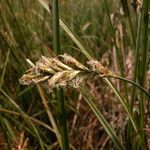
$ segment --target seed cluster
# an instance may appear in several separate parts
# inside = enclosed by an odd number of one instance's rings
[[[103,66],[102,64],[95,60],[91,60],[87,62],[87,67],[79,62],[74,58],[67,54],[63,54],[65,55],[60,55],[57,57],[53,57],[49,58],[45,56],[41,56],[41,58],[37,61],[35,66],[28,58],[27,60],[31,67],[19,80],[20,84],[25,85],[36,84],[41,82],[48,90],[50,92],[55,88],[59,86],[63,87],[70,86],[77,88],[81,85],[83,85],[86,79],[90,77],[90,76],[97,75],[101,77],[111,77],[109,76],[115,77],[115,74],[111,72],[108,68]]]

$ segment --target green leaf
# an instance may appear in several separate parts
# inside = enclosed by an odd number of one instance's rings
[[[96,106],[92,100],[92,96],[88,90],[84,87],[85,88],[81,87],[83,88],[79,88],[81,89],[79,90],[82,95],[86,101],[87,103],[90,107],[93,112],[103,127],[111,139],[113,141],[116,148],[116,149],[121,150],[125,149],[124,148],[120,141],[115,132],[110,125],[106,120],[102,114]]]

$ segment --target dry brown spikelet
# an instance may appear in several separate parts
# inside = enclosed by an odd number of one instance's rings
[[[74,58],[71,56],[65,53],[64,55],[60,55],[58,56],[62,61],[63,62],[68,65],[75,69],[88,70],[89,70],[89,69],[79,62]]]
[[[59,86],[65,87],[66,85],[72,86],[75,88],[77,88],[85,82],[85,81],[89,76],[90,75],[95,75],[101,77],[108,77],[112,76],[115,77],[115,74],[108,70],[108,68],[103,66],[102,64],[95,60],[91,60],[86,63],[91,67],[87,67],[82,64],[76,60],[76,59],[71,56],[67,54],[63,54],[65,55],[59,55],[58,58],[52,58],[54,57],[49,58],[45,56],[41,56],[41,58],[36,63],[36,65],[35,65],[29,60],[27,60],[29,64],[30,64],[32,68],[26,71],[26,75],[25,73],[19,80],[20,84],[26,85],[35,84],[42,82],[44,86],[48,87],[48,91],[52,91],[55,88]]]
[[[100,63],[96,60],[91,60],[87,62],[87,65],[88,63],[92,70],[93,71],[99,74],[100,77],[104,77],[102,76],[106,77],[110,77],[108,76],[115,77],[115,74],[113,73],[109,70],[107,69],[109,68],[105,67]]]

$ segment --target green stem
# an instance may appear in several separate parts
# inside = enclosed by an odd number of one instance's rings
[[[127,82],[131,84],[135,87],[138,87],[141,91],[141,92],[145,93],[146,97],[147,95],[150,100],[150,93],[147,92],[143,87],[132,81],[122,77],[118,76],[114,78]]]
[[[127,27],[129,27],[129,31],[132,43],[133,47],[135,47],[135,33],[132,22],[129,9],[128,5],[128,1],[126,0],[121,0],[121,2],[125,16],[126,19],[127,17]]]
[[[60,127],[61,132],[62,148],[64,150],[69,150],[69,143],[68,136],[67,125],[67,121],[65,105],[65,101],[64,97],[63,90],[62,88],[58,87],[56,92],[56,96],[58,101],[59,110],[58,111],[59,115]],[[57,54],[61,54],[60,46],[60,42],[59,27],[59,13],[58,0],[53,0],[52,7],[53,23],[54,42],[54,49]]]
[[[102,125],[105,130],[114,143],[115,147],[116,150],[124,150],[124,148],[116,134],[109,123],[107,122],[102,114],[92,100],[92,98],[93,98],[91,94],[87,89],[86,87],[80,87],[80,89],[79,90],[82,95],[87,103],[90,107],[93,112],[99,121]]]
[[[9,101],[9,102],[13,107],[14,108],[18,111],[22,118],[24,119],[25,123],[27,123],[28,127],[29,125],[30,130],[32,130],[39,141],[40,147],[41,145],[41,150],[45,150],[44,149],[43,143],[40,137],[38,132],[37,131],[36,126],[35,128],[33,124],[32,124],[31,120],[29,120],[25,118],[26,114],[24,112],[19,106],[19,105],[16,104],[14,100],[10,97],[9,96],[7,93],[0,88],[0,93],[2,93]],[[33,128],[34,127],[34,130]]]
[[[12,15],[14,18],[16,25],[18,28],[18,30],[20,34],[20,36],[22,40],[23,44],[26,49],[28,49],[27,46],[27,44],[24,36],[21,29],[20,25],[14,12],[10,2],[9,0],[6,0],[8,6],[12,14]]]
[[[4,81],[4,77],[5,75],[8,62],[9,61],[10,49],[8,49],[8,50],[5,63],[4,64],[4,68],[2,72],[0,83],[0,89],[2,86]]]
[[[121,76],[125,77],[124,76],[124,69],[125,71],[124,66],[123,64],[124,64],[122,55],[120,50],[117,45],[116,40],[115,34],[114,30],[115,32],[110,16],[110,14],[107,2],[107,0],[104,0],[104,2],[107,14],[110,27],[111,32],[111,36],[112,36],[115,48],[116,54],[116,58],[118,65],[118,66]],[[128,99],[128,91],[126,86],[123,82],[123,86],[125,90],[125,94],[127,102],[127,104],[129,104]]]
[[[139,11],[138,20],[137,30],[136,41],[135,49],[134,62],[134,66],[135,66],[133,74],[133,83],[136,83],[138,78],[139,78],[140,69],[142,69],[139,66],[139,58],[140,52],[139,54],[140,46],[141,33],[142,29],[141,31],[142,23],[142,11]],[[136,89],[134,85],[132,87],[131,98],[129,107],[131,113],[133,113],[133,107],[135,99],[136,91]],[[131,122],[128,122],[127,131],[127,139],[133,134],[132,131]],[[130,146],[131,142],[130,144],[126,144]],[[128,140],[127,141],[128,143]]]
[[[133,77],[133,82],[136,82],[137,81],[137,77],[139,77],[139,73],[140,71],[138,65],[139,67],[139,55],[140,43],[141,29],[142,25],[141,27],[142,23],[142,12],[140,12],[138,20],[138,25],[137,34],[136,41],[135,54],[135,58],[134,65],[135,65]],[[134,100],[136,98],[134,98],[136,90],[135,91],[135,87],[134,85],[132,90],[131,101],[130,108],[132,111]]]
[[[141,53],[141,73],[140,77],[139,82],[142,87],[145,87],[146,76],[147,66],[147,62],[148,46],[148,28],[149,14],[148,16],[149,8],[149,0],[144,0],[143,3],[144,8],[143,13],[143,28],[144,26],[143,31],[143,49]],[[140,98],[140,119],[141,117],[140,122],[140,129],[143,129],[145,126],[144,109],[144,96],[142,92],[141,91]],[[143,139],[143,144],[142,146],[144,150],[146,148],[145,141],[145,133],[143,132],[141,132],[141,135]]]

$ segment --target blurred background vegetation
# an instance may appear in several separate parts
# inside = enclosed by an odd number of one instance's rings
[[[53,49],[53,38],[52,17],[40,2],[41,0],[0,0],[0,150],[11,149],[16,150],[60,149],[59,136],[59,126],[57,133],[54,126],[58,124],[57,103],[56,98],[54,93],[48,94],[44,89],[33,86],[23,86],[19,84],[18,80],[30,67],[26,60],[28,57],[34,64],[42,55],[50,57],[55,56]],[[139,84],[147,90],[150,90],[150,45],[148,44],[150,37],[149,31],[150,25],[147,19],[150,9],[148,1],[140,1],[133,3],[129,0],[127,6],[124,0],[92,0],[60,0],[60,8],[59,10],[61,18],[86,48],[87,52],[106,66],[116,74],[132,80]],[[150,144],[150,106],[149,102],[150,98],[144,96],[140,90],[135,90],[134,86],[112,79],[112,81],[121,95],[127,99],[126,103],[137,124],[139,133],[143,132],[141,136],[144,143],[137,145],[138,139],[136,133],[134,132],[128,117],[124,110],[122,105],[117,99],[112,89],[108,86],[104,80],[95,78],[87,80],[87,87],[94,97],[94,101],[97,107],[102,113],[105,118],[115,131],[125,149],[148,149]],[[67,110],[67,114],[69,141],[71,145],[71,149],[92,150],[115,149],[113,143],[85,101],[82,95],[78,90],[71,88],[65,88],[65,102]],[[61,44],[61,50],[65,53],[69,54],[84,64],[87,59],[85,55],[79,51],[80,49],[62,28],[60,28]],[[47,1],[43,0],[44,1],[47,5]]]

